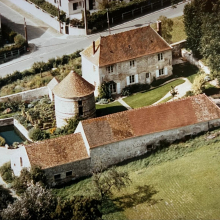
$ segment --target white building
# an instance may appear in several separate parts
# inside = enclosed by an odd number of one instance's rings
[[[11,159],[11,166],[16,176],[20,174],[21,169],[25,167],[29,168],[34,165],[39,165],[45,170],[46,174],[51,182],[56,183],[83,176],[90,175],[92,170],[97,164],[101,164],[106,167],[122,161],[131,158],[141,155],[155,148],[162,141],[170,142],[201,133],[220,126],[220,109],[205,94],[191,97],[162,104],[130,110],[118,113],[108,115],[103,117],[85,120],[81,121],[76,129],[75,134],[73,134],[39,142],[21,148]]]
[[[168,43],[156,32],[149,26],[139,28],[128,31],[99,38],[91,45],[83,51],[81,52],[82,62],[82,77],[95,86],[95,96],[98,96],[98,88],[104,81],[107,82],[111,81],[115,82],[110,86],[110,92],[120,94],[122,89],[127,86],[137,83],[150,83],[155,80],[167,77],[172,75],[172,49]]]

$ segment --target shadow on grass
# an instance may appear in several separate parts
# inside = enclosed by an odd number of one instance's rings
[[[161,200],[157,200],[152,198],[154,195],[158,193],[159,192],[155,190],[153,186],[147,185],[143,185],[145,186],[140,186],[136,187],[137,191],[135,193],[131,194],[124,195],[120,197],[118,197],[112,200],[108,200],[103,204],[103,208],[104,207],[102,211],[105,215],[106,214],[123,211],[125,209],[133,207],[143,203],[148,203],[145,205],[153,205],[159,202]]]
[[[106,115],[115,113],[127,110],[124,106],[109,106],[111,107],[101,108],[96,110],[96,116],[99,117],[104,116]]]
[[[204,93],[208,96],[217,95],[219,95],[220,93],[220,88],[212,87],[208,87],[210,88],[205,89]]]
[[[198,72],[199,70],[199,68],[197,66],[193,65],[188,62],[184,62],[184,63],[174,65],[173,68],[173,75],[174,75],[178,77],[188,77]]]

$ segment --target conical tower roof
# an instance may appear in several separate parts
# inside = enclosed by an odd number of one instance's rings
[[[89,95],[94,92],[95,88],[93,85],[86,81],[86,80],[76,73],[72,71],[59,83],[59,84],[54,87],[53,92],[56,95],[62,98],[68,98],[83,97]]]

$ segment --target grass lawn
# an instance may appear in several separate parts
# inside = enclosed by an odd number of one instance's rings
[[[184,29],[183,16],[178,16],[180,17],[171,18],[171,19],[173,22],[173,31],[171,33],[172,37],[171,42],[174,43],[178,42],[182,40],[185,40],[186,38],[186,34]],[[152,24],[151,26],[154,30],[158,29],[156,27],[156,24]]]
[[[117,101],[109,104],[102,105],[98,104],[96,104],[96,114],[98,117],[114,113],[123,111],[128,110]]]
[[[186,63],[178,64],[173,66],[173,75],[175,76],[182,77],[186,77],[192,84],[194,80],[199,71],[198,67],[197,67],[193,65],[188,62],[184,62]]]
[[[19,114],[21,112],[13,112],[8,114],[3,114],[1,115],[0,113],[0,119],[3,119],[12,117],[16,114]]]
[[[147,157],[119,166],[116,168],[124,171],[128,171],[129,176],[132,181],[131,185],[119,192],[114,191],[110,201],[103,210],[104,214],[103,219],[109,220],[112,219],[199,219],[219,219],[220,213],[220,186],[220,146],[220,136],[210,140],[206,140],[206,134],[194,139],[172,145]],[[91,195],[92,189],[91,178],[86,179],[60,189],[54,189],[52,191],[63,198],[70,198],[76,195],[83,195],[87,196]]]
[[[133,108],[136,108],[150,105],[156,102],[166,95],[171,89],[171,86],[175,87],[176,86],[181,84],[185,82],[184,80],[180,79],[179,79],[160,87],[146,92],[134,94],[134,95],[127,97],[123,99],[127,104]]]
[[[158,103],[164,103],[172,99],[173,97],[174,96],[170,96],[164,99],[160,102]]]

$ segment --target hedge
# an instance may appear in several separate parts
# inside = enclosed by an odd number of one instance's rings
[[[33,64],[32,68],[28,70],[24,70],[23,72],[17,71],[16,71],[12,74],[8,74],[6,77],[2,78],[0,76],[0,88],[15,81],[19,79],[21,79],[27,76],[34,75],[38,73],[38,67],[36,67],[37,65],[35,64],[37,63]],[[50,68],[56,67],[60,65],[63,65],[68,63],[70,59],[74,59],[80,57],[80,49],[72,54],[68,55],[65,55],[60,58],[55,59],[55,58],[48,60],[48,62],[40,62],[42,66],[43,71],[47,71],[52,69]]]
[[[47,12],[52,15],[56,17],[58,17],[58,8],[52,4],[48,2],[47,2],[44,0],[28,0],[34,3],[35,5],[39,6],[39,7]],[[60,21],[65,22],[67,21],[66,14],[64,11],[60,10]]]

